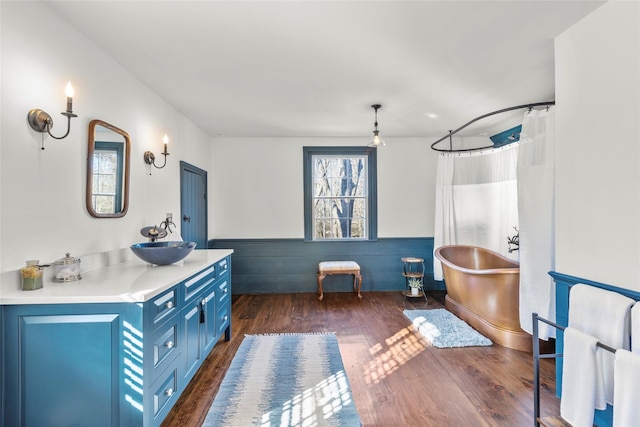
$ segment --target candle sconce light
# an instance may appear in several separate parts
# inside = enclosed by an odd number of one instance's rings
[[[61,113],[62,115],[67,117],[68,126],[66,133],[62,136],[58,137],[50,133],[53,126],[53,120],[49,114],[40,109],[33,109],[29,111],[27,118],[28,122],[32,129],[43,134],[43,137],[41,149],[44,150],[44,134],[45,132],[55,139],[63,139],[69,135],[70,131],[70,122],[72,117],[77,117],[77,115],[72,112],[72,101],[74,94],[74,90],[70,82],[68,82],[65,89],[65,93],[67,97],[67,102],[66,111]]]
[[[164,168],[166,165],[167,157],[170,153],[168,151],[168,144],[169,140],[167,135],[165,134],[163,138],[164,149],[160,154],[164,156],[164,162],[162,166],[155,165],[155,161],[156,157],[151,151],[145,151],[144,156],[144,161],[149,167],[149,175],[151,175],[151,165],[159,169]]]

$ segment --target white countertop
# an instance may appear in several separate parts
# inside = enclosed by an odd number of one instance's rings
[[[211,250],[195,250],[181,262],[163,266],[150,265],[137,258],[110,266],[81,273],[82,279],[74,282],[62,283],[54,283],[46,280],[42,289],[26,291],[16,289],[4,289],[0,295],[0,305],[41,304],[145,302],[164,291],[233,253],[231,249],[215,249]]]

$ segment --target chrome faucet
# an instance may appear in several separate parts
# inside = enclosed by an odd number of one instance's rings
[[[175,229],[176,225],[172,220],[172,213],[167,213],[166,215],[166,219],[160,223],[160,227],[169,232],[170,233],[174,232],[171,228],[172,224]]]
[[[154,242],[158,240],[167,236],[168,234],[173,232],[170,226],[176,227],[176,225],[172,220],[172,214],[167,212],[165,220],[161,222],[159,226],[155,226],[157,225],[143,227],[140,231],[141,234],[149,239],[150,242]]]

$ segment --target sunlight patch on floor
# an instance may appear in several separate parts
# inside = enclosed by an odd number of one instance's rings
[[[443,334],[442,333],[437,326],[430,322],[423,316],[418,316],[413,322],[414,326],[431,342],[435,342],[433,340]]]
[[[275,424],[270,421],[272,411],[265,413],[262,417],[261,427],[270,427],[276,425],[282,427],[305,427],[324,426],[329,424],[327,420],[339,413],[343,407],[351,403],[352,399],[346,375],[344,369],[323,380],[313,387],[306,390],[283,403],[282,414],[280,422]]]
[[[375,357],[365,368],[365,384],[375,384],[379,382],[387,376],[396,371],[401,366],[423,351],[427,347],[424,341],[412,326],[402,329],[392,336],[386,339],[384,343],[379,343],[370,348],[370,354]]]

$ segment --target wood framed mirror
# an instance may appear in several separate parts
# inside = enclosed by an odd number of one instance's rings
[[[97,218],[115,218],[122,217],[127,213],[129,202],[130,139],[127,132],[101,120],[92,120],[89,125],[88,138],[86,205],[90,215]]]

